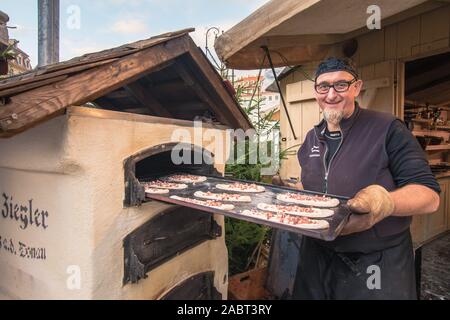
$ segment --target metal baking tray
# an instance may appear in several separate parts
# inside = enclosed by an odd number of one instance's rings
[[[206,181],[200,183],[188,184],[188,188],[180,190],[171,190],[166,194],[146,194],[147,198],[192,208],[211,213],[219,214],[230,217],[272,227],[302,234],[311,237],[329,241],[334,240],[339,234],[350,215],[350,211],[346,204],[348,198],[331,195],[326,195],[340,200],[340,205],[333,208],[328,208],[335,212],[333,216],[324,219],[328,221],[331,226],[327,229],[317,230],[303,229],[287,224],[271,221],[256,217],[247,216],[240,213],[244,210],[249,209],[257,209],[257,203],[268,203],[288,205],[290,204],[275,199],[278,194],[288,192],[311,195],[324,195],[320,193],[307,191],[302,191],[286,187],[282,187],[264,183],[205,175],[201,175],[207,177]],[[243,203],[237,202],[222,202],[232,204],[236,207],[230,211],[221,210],[181,201],[169,198],[174,195],[196,199],[203,200],[194,196],[194,192],[198,191],[224,193],[236,193],[217,189],[215,185],[221,183],[232,183],[234,182],[249,183],[264,186],[266,191],[261,193],[239,193],[244,195],[248,195],[252,198],[252,202]],[[182,173],[171,173],[170,175],[158,177],[161,180],[166,180],[169,176]],[[141,181],[142,184],[148,181]]]

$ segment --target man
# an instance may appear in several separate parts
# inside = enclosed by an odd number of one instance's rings
[[[363,83],[350,63],[336,58],[330,58],[320,64],[315,77],[315,97],[323,113],[324,119],[308,133],[298,153],[299,162],[302,170],[301,179],[304,189],[308,190],[349,197],[348,205],[353,213],[336,241],[328,242],[307,237],[302,238],[299,263],[293,293],[293,299],[416,299],[415,283],[414,258],[409,226],[413,215],[432,213],[438,209],[440,188],[429,167],[423,151],[416,140],[403,123],[390,114],[361,109],[355,101],[361,90]]]

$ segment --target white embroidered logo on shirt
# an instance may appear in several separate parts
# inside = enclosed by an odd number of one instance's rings
[[[311,149],[311,154],[309,155],[310,159],[312,157],[320,157],[320,153],[319,146],[313,146]]]

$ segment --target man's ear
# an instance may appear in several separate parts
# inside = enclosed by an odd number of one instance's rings
[[[360,93],[363,86],[363,81],[360,79],[355,82],[355,97],[359,96]]]

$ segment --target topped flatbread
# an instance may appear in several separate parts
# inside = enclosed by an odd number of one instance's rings
[[[217,188],[222,190],[238,192],[250,192],[248,193],[264,192],[265,188],[262,186],[254,184],[245,183],[241,183],[235,182],[237,183],[225,184],[217,184],[216,187]]]
[[[165,194],[169,193],[169,191],[168,189],[156,188],[151,188],[147,187],[146,189],[145,187],[145,193],[150,194]]]
[[[153,180],[155,181],[146,182],[144,185],[145,188],[150,188],[169,189],[173,189],[175,190],[184,189],[188,187],[186,184],[174,183],[158,180]]]
[[[310,208],[293,205],[279,205],[263,203],[259,203],[257,206],[258,209],[266,211],[277,212],[275,213],[294,215],[313,218],[324,218],[332,216],[335,211],[328,209]]]
[[[296,216],[291,215],[287,214],[280,214],[258,210],[256,209],[249,210],[243,210],[241,214],[267,220],[277,222],[294,226],[299,228],[306,229],[326,229],[330,227],[328,221],[324,220],[311,219],[306,217]]]
[[[191,183],[197,183],[206,181],[208,179],[204,176],[200,176],[187,174],[180,174],[176,175],[173,175],[167,178],[167,180],[172,182]]]
[[[200,191],[195,191],[194,196],[205,199],[221,201],[240,202],[251,202],[251,197],[246,195],[237,194],[221,193],[206,192]]]
[[[234,205],[230,204],[224,204],[220,202],[212,200],[200,200],[189,198],[177,196],[172,195],[174,196],[170,196],[170,198],[175,200],[182,201],[195,204],[202,206],[209,207],[213,208],[227,211],[232,210],[234,209]]]
[[[338,199],[324,196],[316,195],[309,195],[297,193],[285,193],[277,195],[277,199],[284,202],[299,204],[310,206],[328,208],[339,206],[340,202]]]

